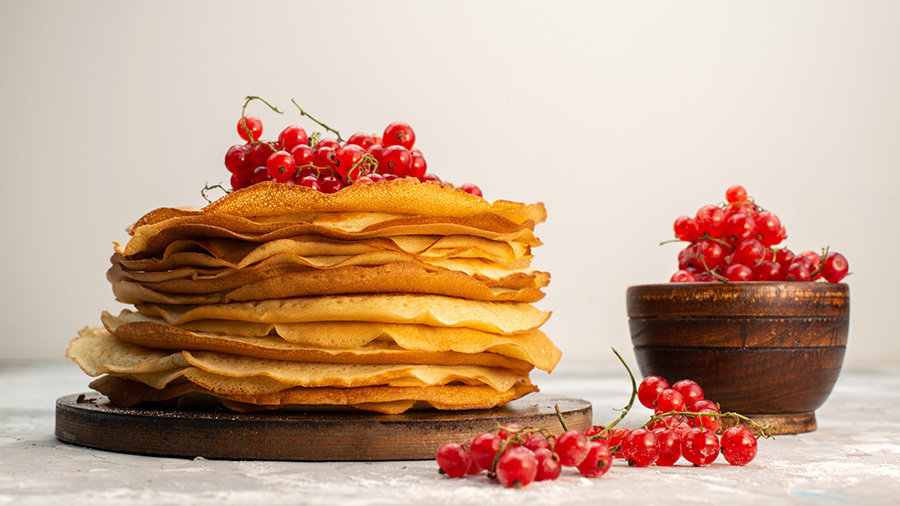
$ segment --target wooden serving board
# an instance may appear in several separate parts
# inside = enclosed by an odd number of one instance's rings
[[[386,415],[363,412],[294,412],[236,413],[222,409],[208,410],[176,410],[123,408],[111,405],[105,396],[93,392],[65,396],[56,400],[56,436],[60,441],[109,451],[175,457],[253,460],[353,461],[433,459],[439,445],[449,441],[462,442],[478,433],[496,430],[496,426],[510,423],[545,428],[554,433],[563,432],[553,406],[558,404],[569,428],[584,431],[592,422],[591,404],[585,400],[544,394],[529,394],[502,407],[488,410],[450,411],[426,410],[409,412],[399,415]]]

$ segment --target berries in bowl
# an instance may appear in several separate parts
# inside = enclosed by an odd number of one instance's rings
[[[630,330],[636,358],[643,374],[663,377],[672,382],[689,377],[704,385],[704,389],[726,410],[742,412],[759,421],[776,425],[780,434],[806,432],[816,429],[815,410],[825,402],[837,379],[842,364],[849,328],[849,288],[841,281],[848,272],[847,260],[840,253],[806,251],[796,254],[781,244],[787,234],[777,215],[758,206],[740,186],[727,190],[725,204],[702,207],[693,218],[680,217],[675,223],[676,238],[688,242],[679,254],[679,268],[669,283],[628,287],[626,298]]]

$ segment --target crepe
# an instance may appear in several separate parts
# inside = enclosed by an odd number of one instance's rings
[[[262,326],[255,335],[215,332],[228,326],[214,328],[210,331],[192,330],[167,324],[162,320],[123,310],[118,317],[104,312],[102,319],[107,331],[122,341],[159,350],[193,350],[218,351],[246,356],[287,360],[344,363],[398,363],[448,365],[468,364],[500,367],[527,372],[534,366],[549,372],[558,364],[561,353],[540,330],[514,336],[505,336],[472,330],[406,325],[347,322],[324,324],[287,324]]]

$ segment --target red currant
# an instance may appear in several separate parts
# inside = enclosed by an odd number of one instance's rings
[[[674,283],[693,282],[697,281],[694,275],[689,272],[685,270],[678,270],[671,276],[670,281]]]
[[[346,142],[346,144],[355,145],[360,146],[363,150],[367,150],[375,144],[373,137],[369,134],[359,132],[350,136],[350,137]]]
[[[340,179],[332,176],[327,176],[319,179],[319,190],[325,193],[334,193],[338,191],[343,188],[343,184]]]
[[[714,205],[705,205],[698,210],[695,219],[701,233],[707,233],[712,237],[719,237],[723,232],[725,221],[725,214],[724,210]]]
[[[675,383],[671,388],[677,391],[682,395],[685,405],[691,405],[704,398],[704,393],[699,384],[692,380],[684,379]]]
[[[385,147],[381,154],[381,159],[379,168],[382,173],[393,174],[400,176],[406,176],[410,171],[412,164],[412,158],[407,148],[397,145]]]
[[[483,197],[483,193],[479,187],[471,183],[467,183],[460,186],[459,187],[460,190],[478,197]]]
[[[849,270],[849,266],[847,260],[842,254],[835,252],[829,252],[824,261],[821,271],[822,276],[829,282],[834,283],[840,282],[847,274]]]
[[[269,156],[276,151],[268,143],[258,143],[253,145],[247,155],[247,159],[246,163],[254,170],[259,167],[266,166]]]
[[[648,425],[648,429],[653,430],[660,428],[673,428],[683,422],[684,418],[680,415],[666,415]]]
[[[645,467],[654,463],[658,457],[660,450],[659,443],[654,433],[646,429],[641,428],[630,431],[625,437],[622,443],[622,451],[630,466]]]
[[[323,139],[319,140],[315,147],[316,149],[321,148],[330,148],[336,151],[341,145],[336,139],[328,138]]]
[[[250,145],[246,144],[238,144],[230,147],[227,151],[225,157],[225,165],[227,170],[233,174],[248,174],[254,167],[250,167],[247,161],[247,157],[250,151]]]
[[[759,281],[779,281],[783,280],[784,274],[784,269],[777,263],[770,261],[763,261],[754,268],[754,280]]]
[[[656,466],[672,466],[678,461],[681,455],[681,442],[680,438],[675,430],[671,428],[662,427],[653,430],[659,444],[659,455],[655,462]]]
[[[793,262],[787,267],[785,278],[788,281],[795,281],[802,282],[811,280],[811,276],[809,271],[803,262]]]
[[[650,409],[656,409],[656,401],[662,391],[669,388],[669,383],[663,378],[659,376],[646,376],[641,382],[638,387],[638,398],[640,403],[644,406]]]
[[[696,244],[700,244],[698,256],[701,261],[701,265],[705,265],[705,267],[711,270],[721,267],[725,264],[725,256],[729,253],[723,245],[717,242],[709,240],[701,240]]]
[[[718,417],[699,415],[695,417],[691,417],[691,426],[708,429],[714,432],[718,430],[719,424]],[[711,413],[718,414],[718,410],[715,410],[707,408],[703,408],[699,413]]]
[[[358,164],[365,154],[365,150],[360,146],[353,144],[345,144],[336,151],[335,156],[335,162],[336,170],[342,177],[346,181],[351,181],[360,175],[360,171],[358,165],[354,171],[354,167]]]
[[[725,234],[734,238],[738,242],[754,237],[756,232],[756,224],[753,218],[746,214],[738,213],[728,217],[725,222]]]
[[[589,445],[587,454],[577,466],[577,468],[582,475],[592,478],[601,476],[608,472],[612,464],[612,457],[609,449],[605,443],[600,441],[592,441]]]
[[[701,466],[710,464],[715,460],[719,453],[719,442],[717,436],[710,430],[699,428],[692,428],[686,433],[682,439],[682,446],[681,450],[684,458],[696,466]]]
[[[730,187],[726,191],[725,195],[727,203],[739,203],[747,201],[747,192],[744,187],[739,185],[735,185]]]
[[[737,425],[726,430],[721,437],[721,451],[725,459],[732,465],[741,466],[745,465],[753,460],[757,453],[757,439],[745,426]]]
[[[731,261],[733,263],[746,265],[752,268],[759,264],[765,256],[766,250],[762,243],[755,239],[748,239],[739,243],[735,249]]]
[[[308,141],[308,137],[306,131],[302,128],[296,125],[290,125],[283,130],[279,135],[278,142],[283,150],[290,152],[296,147],[300,145],[306,145]]]
[[[408,150],[411,149],[415,141],[415,133],[409,125],[403,122],[395,122],[388,125],[385,130],[382,137],[383,141],[382,144],[386,147],[397,145],[404,147]]]
[[[753,281],[753,269],[743,264],[731,264],[724,270],[724,275],[729,281],[742,282]]]
[[[607,432],[595,438],[596,441],[602,441],[606,444],[608,448],[613,449],[619,446],[619,449],[612,455],[617,458],[623,458],[621,451],[621,446],[623,438],[630,432],[626,429],[621,427],[614,427]]]
[[[230,181],[231,186],[232,190],[238,190],[247,186],[251,185],[252,172],[248,172],[241,174],[232,174]]]
[[[425,158],[420,154],[412,154],[411,167],[408,174],[410,176],[419,178],[423,176],[426,172],[427,168],[427,164]]]
[[[271,176],[266,166],[260,166],[255,168],[251,174],[250,185],[265,181],[271,180]]]
[[[293,176],[295,168],[295,163],[293,158],[287,151],[277,151],[268,158],[266,165],[271,178],[278,182],[286,182]]]
[[[555,450],[562,465],[572,467],[577,466],[586,456],[589,450],[589,442],[587,437],[584,433],[574,430],[570,430],[558,436],[555,446]]]
[[[523,447],[514,447],[506,450],[499,460],[497,466],[496,472],[498,481],[503,485],[507,487],[521,488],[528,485],[535,480],[538,469],[538,464],[537,459],[531,451]]]
[[[261,121],[257,116],[247,115],[239,119],[237,126],[237,130],[240,137],[247,142],[253,142],[259,139],[263,130],[263,126]]]
[[[332,171],[336,170],[336,160],[335,149],[328,147],[316,147],[313,152],[313,164],[317,167],[325,169],[329,169]]]
[[[431,181],[439,183],[443,182],[442,181],[437,175],[431,173],[427,173],[422,176],[418,178],[423,182],[427,181]]]
[[[474,438],[470,447],[472,457],[481,469],[491,470],[496,454],[500,447],[502,442],[499,436],[494,433],[482,433]]]
[[[293,148],[290,152],[295,161],[296,167],[302,167],[310,165],[314,163],[314,158],[313,151],[307,144],[300,144]]]
[[[656,411],[662,413],[673,411],[683,411],[685,404],[685,400],[681,393],[676,390],[671,388],[662,390],[656,400]]]
[[[445,443],[437,449],[436,459],[437,463],[442,471],[448,476],[452,478],[459,478],[465,476],[471,463],[469,453],[463,446],[457,443]]]
[[[523,446],[533,451],[543,448],[550,449],[552,448],[551,443],[543,435],[539,433],[533,432],[526,435],[524,439]]]
[[[693,218],[686,216],[680,216],[675,221],[673,226],[675,237],[683,241],[693,241],[700,237],[700,230],[696,222]]]
[[[766,211],[762,211],[755,217],[756,231],[761,243],[765,246],[772,246],[778,244],[781,240],[781,223],[778,217],[773,213]]]
[[[537,471],[535,481],[554,480],[558,478],[561,472],[562,467],[558,460],[550,449],[546,448],[539,448],[533,451],[534,455],[537,460]]]
[[[382,163],[381,159],[381,155],[384,149],[384,147],[380,144],[374,144],[367,149],[367,153],[373,156],[380,167]]]
[[[319,181],[316,177],[312,176],[306,176],[299,179],[297,184],[303,186],[309,187],[315,190],[320,191]]]
[[[780,265],[786,268],[795,260],[795,255],[790,249],[784,248],[776,250],[774,257],[774,261]]]
[[[696,412],[700,412],[701,410],[708,409],[720,414],[720,409],[713,401],[706,399],[701,399],[688,406],[690,411]]]

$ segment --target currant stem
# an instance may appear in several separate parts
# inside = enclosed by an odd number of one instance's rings
[[[604,434],[617,425],[630,412],[637,394],[637,384],[633,373],[627,363],[617,351],[615,348],[611,348],[613,352],[625,368],[628,374],[632,386],[632,390],[630,398],[626,406],[622,410],[619,416],[612,422],[605,427],[597,436]]]
[[[257,100],[262,102],[272,110],[277,113],[284,114],[284,112],[278,109],[278,108],[259,96],[246,96],[245,101],[242,107],[241,117],[242,119],[246,118],[246,110],[250,102],[254,100]],[[254,139],[250,130],[245,121],[241,121],[240,123],[250,141],[251,146],[260,143],[259,139]]]
[[[555,404],[554,406],[556,414],[559,420],[564,432],[568,432],[568,428],[566,423],[564,419],[558,404]]]
[[[221,183],[214,185],[209,185],[207,181],[201,191],[201,196],[209,203],[214,202],[207,197],[207,192],[214,189],[219,189],[223,191],[226,195],[233,191],[224,187]]]
[[[301,108],[294,98],[291,98],[291,101],[300,112],[301,116],[305,116],[326,130],[331,132],[335,134],[337,138],[338,142],[344,143],[344,141],[339,132],[336,130],[326,125],[312,116]]]
[[[765,438],[775,438],[773,433],[778,428],[771,424],[763,425],[748,417],[739,413],[733,412],[720,413],[704,412],[678,411],[670,411],[665,413],[656,414],[649,419],[642,427],[646,428],[650,425],[658,421],[663,421],[664,417],[674,415],[687,416],[695,418],[700,417],[718,418],[729,417],[741,422],[747,422],[754,428],[758,430],[760,435]]]

